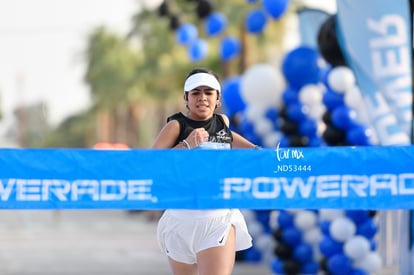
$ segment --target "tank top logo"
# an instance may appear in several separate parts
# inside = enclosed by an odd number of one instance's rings
[[[210,137],[209,140],[210,142],[223,143],[231,143],[231,138],[229,134],[225,129],[221,129],[220,131],[216,132],[216,134],[215,135]]]

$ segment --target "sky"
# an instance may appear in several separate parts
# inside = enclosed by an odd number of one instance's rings
[[[0,101],[5,119],[12,117],[12,110],[21,104],[33,104],[45,102],[48,109],[48,122],[55,126],[67,117],[90,107],[89,89],[83,80],[86,66],[84,56],[88,35],[97,27],[102,25],[122,35],[130,29],[132,16],[139,10],[140,5],[158,7],[162,0],[0,0]],[[334,0],[307,0],[316,3],[334,3]]]
[[[135,0],[0,0],[0,94],[1,106],[5,116],[10,116],[13,109],[20,104],[35,104],[43,101],[47,104],[49,116],[48,121],[52,124],[57,124],[70,115],[85,109],[90,105],[89,90],[83,80],[85,69],[84,54],[88,35],[97,27],[103,25],[120,34],[124,34],[130,29],[132,16],[139,10],[139,3]]]

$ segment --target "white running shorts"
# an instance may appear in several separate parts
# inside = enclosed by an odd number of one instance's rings
[[[223,246],[226,242],[231,225],[235,225],[236,237],[236,251],[244,250],[252,246],[252,239],[248,231],[245,220],[241,212],[237,209],[229,210],[209,210],[207,215],[199,217],[196,215],[186,215],[192,211],[182,210],[166,210],[158,222],[157,233],[158,242],[161,249],[166,255],[176,261],[188,264],[192,264],[196,263],[196,254],[201,251],[212,247]],[[216,211],[217,215],[211,215]]]

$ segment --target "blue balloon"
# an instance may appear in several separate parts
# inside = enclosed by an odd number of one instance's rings
[[[319,244],[320,252],[327,258],[329,258],[334,255],[342,252],[343,246],[343,244],[339,242],[335,241],[335,240],[328,236],[324,236],[320,242]]]
[[[218,35],[223,32],[227,25],[227,20],[225,16],[221,13],[217,12],[214,12],[207,17],[205,21],[205,31],[207,35],[212,37]]]
[[[354,125],[354,126],[350,128],[346,134],[346,139],[348,143],[352,145],[363,146],[371,145],[370,136],[371,138],[368,128],[362,125]]]
[[[352,275],[368,275],[370,274],[366,271],[361,269],[355,269],[349,274]]]
[[[313,257],[313,249],[311,245],[303,242],[294,247],[293,256],[295,259],[303,263],[310,261]]]
[[[344,105],[340,105],[332,110],[331,117],[332,122],[334,126],[335,126],[339,129],[345,130],[349,129],[355,125],[356,111]]]
[[[339,106],[344,105],[344,95],[333,91],[328,89],[323,95],[323,97],[322,101],[327,109],[330,111]]]
[[[325,142],[322,137],[316,136],[312,136],[314,137],[310,137],[308,141],[308,147],[320,147],[327,146]]]
[[[270,225],[270,215],[271,211],[269,210],[255,210],[256,218],[263,226],[265,234],[266,233],[272,233],[272,229]]]
[[[186,24],[182,24],[176,31],[176,39],[179,44],[184,45],[188,45],[197,39],[198,35],[198,32],[196,26],[192,24],[188,23]]]
[[[244,259],[248,262],[253,263],[257,263],[261,261],[262,259],[262,255],[260,251],[255,247],[253,246],[248,249],[244,251]]]
[[[285,148],[290,147],[290,138],[288,136],[284,135],[281,138],[281,140],[279,142],[280,147],[284,147]]]
[[[254,126],[252,122],[244,116],[242,116],[242,118],[240,122],[240,127],[239,127],[244,135],[249,135],[254,134]]]
[[[253,123],[247,119],[243,116],[240,122],[240,127],[239,125],[240,132],[237,132],[242,135],[248,140],[254,144],[258,145],[259,146],[263,146],[263,141],[261,137],[255,132]]]
[[[319,268],[320,268],[319,264],[313,261],[311,261],[309,262],[303,263],[301,269],[301,274],[314,275],[318,274],[319,272]]]
[[[330,236],[330,225],[331,223],[329,221],[325,220],[324,220],[319,222],[319,227],[322,233],[327,236]]]
[[[282,94],[282,99],[285,105],[289,105],[295,103],[299,103],[298,91],[290,87],[286,89],[285,89]]]
[[[369,214],[369,211],[365,210],[346,210],[345,213],[345,215],[357,224],[357,225],[367,221],[367,220],[371,218]]]
[[[198,39],[191,44],[188,49],[188,53],[190,58],[193,62],[197,62],[200,61],[206,57],[208,53],[208,45],[206,41],[199,39]]]
[[[352,267],[352,263],[351,259],[350,259],[342,253],[341,253],[334,255],[328,259],[327,267],[329,272],[334,275],[349,275],[353,269]]]
[[[284,261],[279,259],[279,258],[276,257],[272,260],[271,265],[271,269],[273,273],[278,274],[284,274]]]
[[[285,229],[282,234],[282,238],[286,244],[288,244],[294,246],[298,245],[302,240],[302,235],[301,231],[297,228],[293,226],[290,227]]]
[[[241,49],[241,45],[240,41],[236,38],[232,37],[226,37],[222,39],[220,47],[220,56],[223,61],[228,61],[236,57],[240,53]]]
[[[240,86],[241,78],[238,76],[233,76],[235,77],[228,78],[223,82],[222,91],[222,97],[224,108],[230,115],[229,116],[231,117],[235,115],[235,114],[244,110],[246,106],[246,105],[240,93]]]
[[[321,81],[322,73],[322,69],[319,64],[321,58],[319,52],[315,49],[311,47],[305,46],[301,46],[294,49],[284,56],[282,63],[282,70],[285,78],[292,88],[299,90],[306,84],[315,84]]]
[[[300,122],[299,127],[299,133],[310,138],[315,137],[317,133],[317,130],[318,126],[315,120],[308,118],[307,118]]]
[[[279,226],[281,229],[285,229],[293,226],[294,221],[294,217],[291,214],[286,211],[281,210],[278,215],[277,217],[277,221]]]
[[[265,117],[269,119],[271,122],[272,120],[272,122],[277,120],[278,116],[278,112],[276,108],[268,108],[265,112]]]
[[[307,117],[304,111],[304,108],[302,104],[300,103],[293,103],[287,106],[287,115],[289,119],[295,122],[300,123],[306,119]]]
[[[267,23],[267,19],[266,15],[264,11],[260,9],[255,9],[253,10],[252,10],[248,13],[246,18],[245,25],[246,30],[250,33],[255,34],[261,33],[264,29]]]
[[[329,73],[330,74],[333,68],[334,67],[326,66],[322,66],[321,71],[321,81],[327,88],[332,90],[328,82]]]
[[[263,0],[263,6],[265,10],[269,15],[275,19],[280,19],[284,14],[288,8],[289,2],[288,0]]]
[[[370,241],[370,250],[372,251],[376,251],[377,249],[377,244],[375,238],[372,238]]]
[[[356,235],[361,235],[367,238],[368,239],[370,239],[374,237],[378,230],[378,226],[372,218],[365,221],[365,222],[358,225],[357,224],[357,228]]]

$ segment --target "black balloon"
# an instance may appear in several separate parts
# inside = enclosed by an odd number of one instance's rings
[[[330,125],[327,125],[327,127],[322,136],[324,140],[328,145],[335,146],[342,146],[347,145],[345,132]]]
[[[330,272],[328,271],[328,267],[327,265],[328,259],[326,258],[322,258],[320,261],[319,265],[321,270],[325,272]]]
[[[159,6],[158,11],[159,15],[161,16],[165,16],[169,15],[170,11],[169,5],[167,1],[163,1],[161,5]]]
[[[332,15],[322,24],[319,30],[317,39],[318,43],[318,47],[320,52],[324,59],[334,67],[337,66],[346,66],[346,62],[344,56],[338,43],[337,35],[336,30],[336,15]]]
[[[289,137],[289,142],[290,146],[295,147],[306,147],[308,144],[309,139],[305,136],[295,135],[293,135]]]
[[[282,119],[281,122],[280,128],[283,133],[287,135],[293,135],[297,133],[298,131],[298,125],[294,122],[287,119]]]
[[[325,124],[330,125],[331,125],[332,121],[331,114],[329,111],[327,111],[323,114],[322,119],[322,120]]]
[[[301,270],[301,266],[299,262],[295,261],[296,260],[288,259],[290,260],[286,260],[283,265],[283,268],[286,275],[299,275]]]
[[[170,23],[169,26],[172,31],[173,31],[177,30],[180,25],[181,25],[181,21],[179,16],[177,15],[172,15],[168,18],[170,19]]]
[[[293,251],[292,247],[284,243],[278,243],[275,249],[274,250],[274,254],[279,258],[283,260],[286,260],[291,258]]]
[[[283,230],[279,228],[280,229],[275,230],[273,233],[273,238],[278,242],[282,242],[283,240],[282,234],[283,236]]]
[[[207,0],[199,0],[196,9],[197,17],[198,15],[199,19],[204,19],[209,16],[212,12],[213,11],[213,7],[211,3]]]
[[[284,119],[288,119],[287,112],[287,106],[285,105],[283,105],[280,110],[279,113],[279,117],[283,118]]]
[[[374,218],[376,216],[377,212],[378,211],[373,210],[369,210],[369,212],[368,213],[371,218]]]
[[[326,128],[323,134],[322,133],[322,137],[327,144],[333,146],[341,146],[348,145],[347,141],[346,140],[346,131],[339,129],[333,125],[332,121],[332,117],[331,112],[327,111],[323,114],[322,119],[322,121],[326,124]]]

